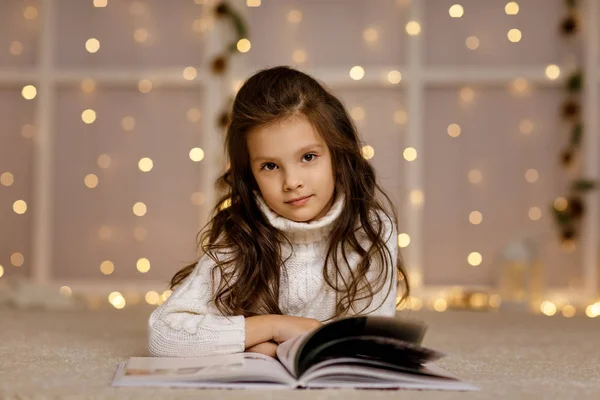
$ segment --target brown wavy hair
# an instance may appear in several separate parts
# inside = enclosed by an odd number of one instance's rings
[[[253,191],[260,191],[251,171],[247,143],[247,134],[255,129],[302,114],[310,121],[329,147],[336,178],[335,193],[345,193],[345,202],[341,215],[334,221],[323,269],[324,280],[337,293],[336,317],[349,315],[352,306],[359,300],[368,300],[368,305],[357,313],[361,313],[370,306],[374,293],[387,289],[387,297],[395,284],[402,293],[400,303],[408,297],[409,287],[399,248],[397,259],[393,260],[383,237],[385,224],[378,210],[394,219],[386,224],[397,223],[397,213],[390,199],[377,182],[375,170],[362,155],[357,131],[344,106],[325,86],[309,75],[287,66],[262,69],[246,80],[234,99],[231,116],[227,125],[225,148],[229,166],[225,173],[218,178],[215,187],[224,193],[210,213],[209,221],[198,235],[198,247],[216,263],[212,271],[213,282],[219,282],[213,299],[218,310],[224,315],[239,315],[282,314],[279,304],[279,294],[282,259],[280,244],[284,242],[291,244],[285,234],[273,227],[263,215],[253,195]],[[194,262],[177,272],[171,280],[171,290],[188,277],[198,262]],[[358,254],[360,259],[354,271],[348,267],[347,249]],[[391,282],[389,263],[396,262],[398,282]],[[386,199],[391,208],[387,213],[376,196],[378,190]],[[357,235],[367,236],[370,247],[366,249],[360,246]],[[372,260],[378,254],[380,271],[370,271],[375,265]],[[368,282],[367,272],[375,272],[378,277],[375,282]],[[335,268],[327,268],[331,257]],[[339,253],[345,262],[338,264]],[[221,279],[215,279],[217,271]]]

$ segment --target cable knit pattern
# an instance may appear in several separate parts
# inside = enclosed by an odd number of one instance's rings
[[[148,351],[153,356],[176,357],[194,357],[241,352],[245,351],[245,320],[243,316],[222,316],[212,301],[219,277],[217,271],[214,286],[211,277],[211,271],[216,264],[205,254],[191,273],[163,304],[154,310],[148,321]],[[327,239],[333,227],[333,222],[340,216],[344,203],[344,194],[340,193],[328,213],[318,220],[307,223],[296,222],[282,217],[271,210],[259,193],[255,192],[257,203],[270,224],[285,233],[292,245],[282,244],[282,254],[284,260],[291,255],[282,267],[279,298],[281,311],[285,314],[313,318],[323,321],[335,316],[336,294],[324,281],[322,272],[327,248]],[[395,315],[396,289],[384,300],[387,290],[387,285],[385,290],[375,295],[366,313],[391,316]],[[381,213],[385,228],[384,238],[395,262],[397,254],[397,232],[389,217]],[[350,254],[348,259],[351,269],[358,263],[358,254]],[[394,267],[391,272],[392,279],[396,283],[397,271]],[[378,268],[373,268],[368,278],[373,279]],[[361,244],[364,249],[369,247],[364,239]],[[358,310],[363,309],[366,304],[355,306]],[[339,258],[338,263],[343,262],[343,258]]]

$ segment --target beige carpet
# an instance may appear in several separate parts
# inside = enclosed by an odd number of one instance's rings
[[[117,310],[44,312],[0,309],[0,399],[107,399],[112,398],[135,399],[182,399],[186,398],[247,399],[284,398],[288,400],[303,399],[384,399],[600,399],[600,319],[534,316],[525,314],[469,312],[413,312],[411,316],[428,321],[430,329],[423,344],[445,351],[449,355],[440,365],[482,388],[482,392],[384,391],[337,390],[260,391],[177,389],[111,388],[110,383],[117,364],[131,356],[146,356],[146,320],[152,308],[139,306]]]

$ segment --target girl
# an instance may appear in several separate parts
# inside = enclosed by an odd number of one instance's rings
[[[194,357],[249,351],[275,356],[277,344],[314,329],[332,318],[360,314],[395,316],[398,282],[402,284],[401,301],[407,297],[409,288],[397,246],[396,213],[392,205],[393,220],[384,210],[376,195],[376,189],[392,204],[377,182],[374,168],[363,158],[356,129],[341,102],[313,78],[292,68],[282,66],[259,71],[245,82],[235,98],[225,140],[229,168],[217,181],[217,186],[227,189],[211,213],[210,228],[201,235],[200,244],[203,254],[197,262],[182,269],[171,280],[172,295],[150,315],[148,327],[149,351],[153,356]]]

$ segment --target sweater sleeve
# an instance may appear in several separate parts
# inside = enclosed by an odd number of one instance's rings
[[[382,237],[391,255],[391,264],[388,259],[387,268],[387,279],[381,290],[376,292],[373,297],[371,303],[363,313],[369,315],[392,316],[396,315],[397,288],[397,257],[398,253],[397,230],[389,216],[381,212],[381,216],[384,224],[383,235]],[[377,277],[374,275],[380,273],[383,269],[374,264],[370,272],[366,274],[371,283]],[[380,263],[379,256],[373,258],[373,263]],[[388,289],[391,282],[392,287],[388,295]],[[358,310],[362,310],[366,305],[362,305]],[[389,257],[386,251],[383,257]]]
[[[213,260],[205,254],[201,258],[192,272],[175,290],[167,300],[153,311],[149,318],[148,325],[148,350],[151,356],[174,357],[196,357],[243,352],[245,348],[245,318],[241,316],[222,316],[211,302],[213,290],[211,271],[215,264]]]

